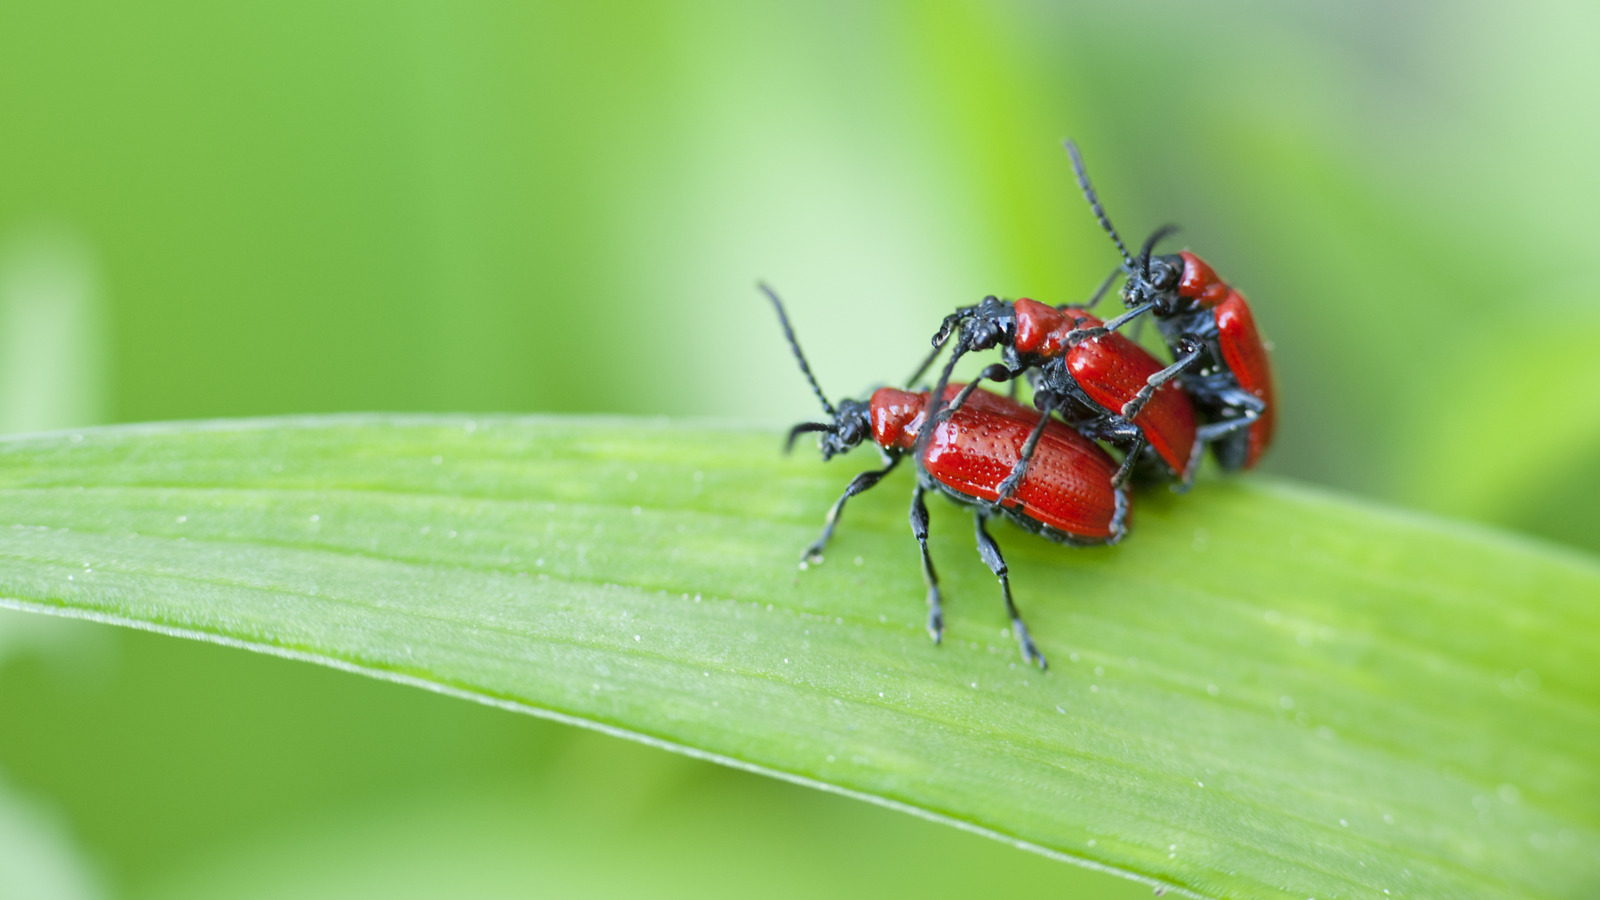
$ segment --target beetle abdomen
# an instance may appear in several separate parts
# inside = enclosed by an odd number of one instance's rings
[[[1106,451],[1062,422],[1049,422],[1017,492],[1003,504],[1010,510],[1085,542],[1106,541],[1119,536],[1119,509],[1127,502],[1110,483],[1118,466]],[[1027,437],[1040,418],[1037,411],[986,391],[975,391],[953,416],[939,424],[928,444],[923,460],[924,470],[954,493],[984,501],[996,500],[1000,483],[1013,471]],[[947,400],[960,391],[960,384],[947,387]]]
[[[1078,344],[1067,352],[1066,363],[1077,384],[1090,399],[1115,416],[1146,387],[1148,378],[1164,368],[1158,360],[1136,343],[1116,331]],[[1151,447],[1180,479],[1186,479],[1196,436],[1196,426],[1192,403],[1174,379],[1159,387],[1131,421],[1143,431]],[[1101,321],[1080,310],[1068,309],[1065,314],[1086,318],[1085,327],[1097,327]]]
[[[1263,401],[1265,407],[1261,414],[1249,427],[1248,452],[1244,467],[1253,467],[1272,440],[1275,424],[1276,403],[1273,374],[1264,343],[1255,325],[1248,303],[1237,292],[1230,292],[1229,297],[1215,308],[1219,347],[1225,363],[1243,389]]]

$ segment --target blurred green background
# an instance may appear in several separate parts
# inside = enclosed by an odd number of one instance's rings
[[[1600,279],[1593,223],[1600,192],[1600,7],[1591,2],[1103,2],[595,3],[151,2],[133,5],[67,1],[0,4],[0,430],[12,432],[140,420],[362,410],[663,412],[784,423],[816,412],[752,283],[763,276],[783,293],[825,388],[843,396],[908,373],[942,313],[990,292],[1065,303],[1086,295],[1115,259],[1073,188],[1059,139],[1077,137],[1114,221],[1134,241],[1165,220],[1247,295],[1275,343],[1285,405],[1268,472],[1600,551]],[[960,896],[1005,889],[1078,896],[1145,897],[1150,890],[870,806],[586,733],[313,667],[143,634],[0,614],[0,896],[106,897],[552,895]]]

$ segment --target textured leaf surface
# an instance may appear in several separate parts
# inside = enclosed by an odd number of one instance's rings
[[[1019,663],[991,576],[974,554],[970,517],[942,500],[935,505],[933,550],[946,582],[949,636],[936,648],[922,631],[922,586],[905,518],[909,472],[852,502],[825,565],[799,572],[794,563],[850,469],[778,457],[773,434],[639,421],[367,417],[129,427],[0,442],[0,592],[8,605],[113,621],[283,653],[581,722],[911,809],[1070,858],[1211,897],[1588,897],[1600,883],[1600,567],[1583,558],[1499,535],[1369,508],[1258,478],[1206,482],[1182,499],[1157,491],[1138,497],[1133,536],[1118,548],[1070,550],[1000,527],[1020,603],[1054,668],[1044,675]]]

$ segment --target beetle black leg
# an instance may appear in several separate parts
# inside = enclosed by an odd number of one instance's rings
[[[1147,317],[1137,319],[1129,339],[1136,343],[1140,343],[1142,337],[1142,333],[1146,324],[1150,319]]]
[[[850,482],[846,490],[831,507],[825,519],[825,525],[820,537],[806,548],[802,555],[802,564],[820,564],[823,560],[823,551],[835,528],[839,517],[848,499],[874,486],[897,466],[903,457],[897,455],[881,470],[873,470],[860,473]]]
[[[939,413],[941,421],[958,411],[983,380],[1002,382],[1013,379],[1013,373],[1002,364],[992,364],[986,368],[960,391]]]
[[[1090,337],[1097,337],[1117,330],[1128,322],[1145,314],[1154,309],[1154,305],[1150,303],[1144,303],[1129,310],[1097,327],[1086,330]]]
[[[1265,412],[1265,404],[1259,397],[1237,386],[1221,387],[1204,379],[1185,380],[1185,388],[1195,398],[1197,405],[1215,418],[1198,428],[1190,466],[1191,479],[1199,458],[1206,445],[1217,445],[1218,458],[1226,468],[1236,468],[1239,462],[1231,460],[1231,453],[1223,446],[1233,440],[1233,436],[1252,425]],[[1186,482],[1175,490],[1186,491],[1190,485]],[[1217,417],[1224,412],[1237,413],[1223,417]]]
[[[1251,422],[1265,411],[1266,405],[1262,399],[1241,387],[1234,386],[1217,392],[1214,396],[1221,403],[1229,407],[1240,410],[1242,415],[1247,415]]]
[[[1199,427],[1197,432],[1202,443],[1209,443],[1221,439],[1254,423],[1265,412],[1265,404],[1261,399],[1241,388],[1236,387],[1228,389],[1206,393],[1201,400],[1211,409],[1236,410],[1238,415],[1215,420]]]
[[[933,413],[927,417],[929,423],[935,427],[941,420],[944,415],[942,397],[957,364],[966,351],[959,342],[953,349],[950,357],[943,368],[931,392],[928,405],[932,407]],[[911,453],[918,461],[919,477],[923,470],[920,460],[926,449],[936,428],[926,426],[920,429]],[[947,318],[947,323],[953,320]]]
[[[998,487],[998,494],[992,505],[996,507],[1000,506],[1018,490],[1041,438],[1055,410],[1054,396],[1046,396],[1039,408],[1040,417],[1020,450],[1019,457],[1011,472]]]
[[[987,513],[978,510],[975,514],[975,526],[978,548],[982,558],[999,580],[1007,612],[1010,618],[1012,629],[1025,660],[1037,664],[1042,670],[1047,668],[1046,660],[1038,650],[1014,603],[1008,577],[1008,567],[997,544],[986,529]]]
[[[1111,483],[1113,489],[1121,489],[1126,482],[1146,445],[1146,440],[1143,430],[1138,430],[1135,435],[1132,446],[1127,452],[1118,470],[1113,477]]]
[[[1180,345],[1183,355],[1171,365],[1148,377],[1146,385],[1139,390],[1133,399],[1122,406],[1121,415],[1125,418],[1132,420],[1161,386],[1197,362],[1206,348],[1200,341],[1185,337]]]
[[[1239,468],[1244,464],[1248,441],[1244,436],[1245,430],[1260,418],[1266,408],[1261,399],[1237,386],[1205,395],[1209,408],[1238,414],[1218,419],[1201,426],[1197,431],[1197,444],[1212,446],[1217,459],[1227,471]]]
[[[1202,443],[1210,443],[1224,438],[1231,434],[1247,427],[1257,420],[1261,414],[1261,410],[1246,410],[1239,416],[1220,420],[1202,425],[1197,430],[1198,440]]]
[[[913,491],[910,513],[911,528],[920,548],[923,573],[927,588],[927,603],[929,608],[927,623],[928,632],[936,644],[942,641],[943,623],[941,598],[937,578],[928,549],[928,513],[924,500],[924,487],[919,483]]]
[[[914,385],[928,370],[944,349],[944,342],[936,339],[932,351],[924,360],[910,377],[906,379],[903,383],[908,390],[914,389]]]

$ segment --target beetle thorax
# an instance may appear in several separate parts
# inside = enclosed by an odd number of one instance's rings
[[[884,449],[910,449],[915,442],[924,419],[927,394],[909,392],[884,386],[871,395],[870,411],[873,440]]]

